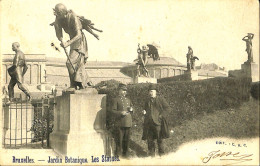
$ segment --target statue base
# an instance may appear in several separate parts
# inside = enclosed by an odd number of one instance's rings
[[[193,70],[187,70],[186,72],[185,70],[184,76],[185,74],[188,79],[186,80],[198,80],[199,79],[198,72],[199,71]]]
[[[241,65],[241,69],[242,69],[246,77],[248,77],[252,78],[252,82],[256,82],[259,81],[259,71],[258,64],[254,63],[255,62],[251,62],[245,61],[247,62],[243,62],[245,63]]]
[[[86,89],[77,90],[74,88],[69,88],[64,90],[63,89],[62,94],[98,94],[98,91],[94,88],[84,88]]]
[[[30,131],[31,128],[33,124],[34,114],[34,107],[29,103],[19,103],[9,102],[9,104],[4,106],[3,109],[3,117],[4,121],[3,126],[3,136],[4,134],[3,142],[5,146],[18,145],[31,144],[31,142],[34,138],[34,135],[32,131]]]
[[[156,78],[144,77],[135,77],[134,79],[134,83],[157,83],[157,79]]]
[[[62,96],[58,96],[56,102],[57,104],[55,108],[54,115],[54,131],[50,135],[50,145],[53,150],[62,156],[67,155],[81,156],[86,157],[94,155],[105,155],[105,142],[104,138],[106,119],[106,96],[95,93],[93,89],[88,90],[83,90],[71,92],[64,92]]]

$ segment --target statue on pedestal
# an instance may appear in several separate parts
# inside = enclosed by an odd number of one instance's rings
[[[191,58],[193,55],[193,51],[191,47],[189,45],[188,47],[188,53],[186,54],[187,60],[187,70],[190,71],[191,69]]]
[[[149,48],[148,50],[147,46],[142,46],[142,50],[140,47],[140,44],[138,44],[138,48],[137,50],[138,56],[138,60],[136,64],[137,64],[137,76],[140,77],[142,75],[146,77],[149,77],[148,68],[147,70],[146,65],[148,61],[148,52]]]
[[[253,58],[252,45],[252,40],[254,36],[255,35],[251,33],[247,33],[249,34],[242,39],[242,40],[246,42],[246,50],[244,51],[246,51],[248,55],[248,60],[246,61],[250,63],[253,62]]]
[[[88,76],[85,70],[85,64],[88,58],[88,50],[86,37],[82,31],[84,29],[86,30],[99,40],[98,35],[93,32],[92,29],[101,32],[103,31],[97,29],[93,27],[94,24],[89,20],[85,19],[84,17],[78,16],[71,10],[67,10],[67,9],[64,5],[59,3],[55,6],[54,13],[56,17],[56,21],[49,25],[54,25],[56,33],[57,38],[61,43],[62,48],[63,47],[68,59],[66,65],[68,69],[70,80],[70,88],[68,88],[72,90],[79,89],[84,89],[88,86],[94,86],[88,77]],[[70,40],[66,42],[63,39],[62,29],[70,36]],[[70,51],[68,55],[66,47],[70,46]]]

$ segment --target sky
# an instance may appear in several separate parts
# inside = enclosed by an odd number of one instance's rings
[[[115,61],[132,62],[137,56],[137,47],[138,43],[144,44],[155,43],[160,46],[159,53],[162,56],[172,57],[184,64],[186,63],[186,55],[188,51],[188,45],[193,48],[194,55],[200,59],[196,64],[205,63],[215,63],[220,66],[229,69],[240,69],[240,66],[247,60],[246,45],[242,38],[250,32],[255,34],[253,41],[253,47],[254,61],[259,64],[259,5],[257,0],[159,0],[67,0],[0,0],[1,8],[0,12],[1,16],[0,28],[1,32],[1,54],[13,53],[11,49],[11,44],[16,41],[20,43],[23,52],[29,54],[45,54],[52,57],[62,58],[66,57],[62,49],[60,48],[61,52],[55,51],[51,44],[53,41],[57,47],[60,44],[56,37],[54,27],[48,25],[55,20],[52,9],[58,3],[63,3],[68,9],[72,9],[75,13],[91,20],[95,23],[95,27],[103,30],[103,33],[99,33],[100,40],[98,40],[84,30],[87,38],[89,53],[89,61]]]

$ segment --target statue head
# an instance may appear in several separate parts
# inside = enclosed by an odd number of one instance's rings
[[[188,45],[188,49],[191,49],[190,45],[189,47]]]
[[[54,15],[58,17],[59,18],[64,18],[66,15],[68,11],[67,10],[66,6],[60,3],[58,4],[57,4],[53,10],[54,10]]]
[[[20,44],[18,42],[14,42],[13,44],[12,42],[12,50],[15,51],[19,49],[20,48]]]

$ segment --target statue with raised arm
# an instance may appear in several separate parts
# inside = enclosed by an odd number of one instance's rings
[[[252,45],[252,40],[254,36],[255,35],[251,33],[247,33],[249,34],[242,39],[242,40],[246,42],[246,51],[248,55],[248,59],[247,62],[253,62],[253,58]]]
[[[138,48],[137,51],[138,55],[137,68],[137,75],[138,77],[142,75],[146,77],[149,77],[148,68],[147,70],[146,65],[148,61],[148,48],[146,46],[142,46],[142,50],[140,47],[140,44],[138,44]]]
[[[88,86],[94,86],[88,77],[88,76],[85,70],[85,64],[88,58],[88,52],[87,41],[85,36],[82,30],[85,29],[95,37],[99,40],[98,35],[93,32],[92,29],[101,32],[103,31],[97,29],[93,27],[94,24],[89,20],[85,19],[84,17],[80,17],[75,14],[72,10],[68,10],[63,4],[60,3],[55,6],[54,13],[56,17],[55,23],[50,24],[55,26],[56,35],[58,39],[61,43],[62,48],[63,47],[68,59],[66,65],[68,69],[70,80],[70,89],[83,89]],[[66,42],[63,40],[63,36],[62,29],[70,36],[70,40]],[[66,47],[70,46],[70,51],[68,55]]]
[[[28,68],[26,62],[24,53],[20,50],[20,45],[18,42],[14,42],[12,45],[12,49],[15,53],[15,56],[13,60],[13,64],[8,70],[9,76],[10,74],[11,79],[8,86],[9,100],[12,101],[13,101],[14,95],[14,87],[17,83],[19,89],[23,91],[26,95],[29,101],[31,100],[31,96],[29,91],[25,85],[23,83],[23,78]]]

